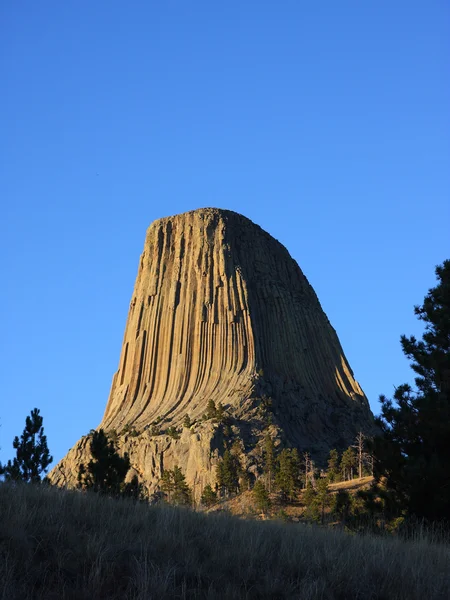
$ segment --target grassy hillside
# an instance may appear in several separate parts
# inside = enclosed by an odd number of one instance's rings
[[[276,518],[283,514],[284,518],[292,522],[297,522],[304,519],[305,509],[303,498],[304,489],[295,496],[295,501],[281,502],[278,492],[270,494],[271,508],[263,514],[255,508],[255,500],[252,491],[244,491],[235,496],[219,499],[219,501],[206,509],[199,508],[209,513],[225,511],[232,515],[245,518],[260,519],[271,519]],[[331,496],[339,490],[344,490],[353,495],[360,490],[367,489],[373,481],[373,477],[368,476],[363,478],[329,484],[329,491]],[[327,515],[331,512],[327,508]]]
[[[247,521],[224,515],[202,514],[165,506],[153,506],[42,487],[2,485],[0,489],[0,599],[5,600],[115,599],[160,600],[165,598],[256,599],[353,599],[447,599],[450,595],[450,547],[420,539],[406,542],[394,537],[387,538],[350,535],[344,532],[276,522]]]

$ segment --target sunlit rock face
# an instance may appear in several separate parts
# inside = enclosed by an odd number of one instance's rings
[[[244,216],[231,211],[207,208],[157,220],[148,229],[130,306],[118,368],[114,376],[105,414],[99,427],[119,433],[119,446],[130,453],[135,472],[153,489],[163,469],[178,464],[185,471],[189,483],[200,488],[207,483],[214,483],[214,466],[223,446],[220,428],[202,420],[209,400],[222,403],[233,418],[243,440],[252,436],[254,448],[265,426],[257,408],[270,397],[273,426],[283,443],[311,451],[320,461],[332,447],[344,447],[353,441],[358,430],[369,431],[374,427],[366,396],[354,378],[335,332],[322,309],[313,289],[284,246]],[[71,484],[86,441],[81,440],[51,474],[60,483],[62,473]],[[164,425],[181,428],[186,414],[197,424],[190,430],[185,429],[179,440],[164,435]],[[161,423],[162,435],[150,434],[150,425],[156,421]],[[133,427],[139,435],[132,438],[125,432]]]

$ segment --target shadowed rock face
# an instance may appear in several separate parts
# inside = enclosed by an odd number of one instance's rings
[[[368,431],[373,425],[368,403],[347,362],[336,334],[322,309],[315,293],[297,264],[282,245],[250,220],[234,212],[210,208],[201,209],[155,221],[148,229],[128,316],[118,370],[114,376],[106,410],[100,427],[120,432],[128,425],[142,434],[134,439],[124,438],[119,442],[130,454],[135,471],[146,481],[154,481],[164,469],[176,463],[184,469],[189,483],[214,481],[212,453],[217,433],[210,425],[198,426],[195,435],[184,432],[180,441],[148,434],[148,426],[157,419],[172,426],[180,426],[186,413],[192,420],[201,419],[209,400],[222,403],[238,421],[251,423],[261,397],[271,397],[275,422],[285,442],[323,458],[330,448],[349,445],[359,430]],[[72,472],[80,458],[82,440],[63,465],[72,481]],[[57,479],[57,468],[52,476]]]

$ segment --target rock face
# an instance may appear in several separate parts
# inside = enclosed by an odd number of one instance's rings
[[[200,489],[207,483],[215,483],[214,466],[223,449],[223,428],[213,422],[201,420],[209,400],[222,403],[233,420],[233,432],[252,448],[257,447],[266,424],[263,408],[271,405],[273,430],[282,443],[309,451],[321,461],[331,447],[347,447],[359,430],[370,431],[374,425],[368,403],[347,362],[336,334],[322,309],[315,293],[297,264],[282,245],[250,220],[234,212],[208,208],[157,220],[148,229],[128,316],[118,370],[114,376],[105,414],[99,427],[118,433],[118,446],[129,453],[134,470],[153,491],[163,470],[178,464],[186,475],[188,483]],[[51,473],[54,482],[73,484],[79,463],[86,459],[87,438],[83,438]],[[183,430],[177,440],[165,434],[168,426]],[[181,427],[186,414],[196,423],[190,429]],[[246,457],[257,471],[257,454],[254,450],[254,459]]]

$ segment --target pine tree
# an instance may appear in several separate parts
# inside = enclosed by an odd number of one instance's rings
[[[212,488],[210,484],[207,484],[204,489],[200,500],[201,504],[208,507],[217,502],[217,494]]]
[[[274,443],[271,435],[268,432],[265,438],[263,454],[264,466],[263,471],[265,476],[267,488],[269,493],[273,492],[272,491],[275,473],[276,460]]]
[[[307,488],[303,494],[302,499],[306,507],[306,514],[311,518],[324,524],[325,520],[325,513],[327,508],[331,506],[332,500],[329,489],[327,478],[319,478],[314,489],[311,485]]]
[[[188,414],[186,414],[183,421],[183,425],[184,427],[189,429],[191,427],[192,423],[190,418]]]
[[[188,505],[192,504],[192,491],[186,482],[185,477],[179,466],[175,465],[173,470],[167,469],[163,471],[160,483],[160,488],[164,495],[167,496],[167,500],[170,504],[179,505]]]
[[[252,493],[257,509],[265,513],[266,511],[270,509],[271,503],[268,492],[262,481],[258,479],[255,484],[253,488]]]
[[[217,409],[214,400],[210,399],[207,404],[206,414],[205,412],[206,419],[215,419],[217,414]]]
[[[382,495],[393,516],[405,512],[409,515],[430,520],[447,520],[450,514],[450,469],[449,465],[450,449],[450,260],[446,260],[441,266],[436,267],[437,285],[428,291],[422,306],[416,306],[413,311],[426,326],[421,341],[412,336],[401,336],[401,344],[404,354],[411,362],[411,367],[416,374],[414,390],[409,384],[403,384],[396,389],[393,401],[381,395],[381,414],[377,421],[382,433],[374,439],[372,446],[374,457],[374,472],[377,492]]]
[[[174,484],[173,491],[173,496],[172,500],[173,504],[178,505],[192,505],[192,492],[185,480],[185,476],[176,464],[172,472],[173,484]]]
[[[124,491],[125,485],[125,479],[130,467],[129,456],[125,453],[122,458],[118,453],[114,443],[107,435],[102,428],[101,430],[91,432],[91,438],[89,446],[92,458],[87,465],[80,464],[78,475],[78,487],[82,489],[87,489],[102,494],[113,496],[118,496]]]
[[[340,473],[339,462],[340,464],[338,449],[332,449],[329,454],[328,465],[328,470],[327,474],[330,482],[336,482],[340,480]]]
[[[305,516],[316,521],[319,516],[319,512],[316,499],[317,497],[316,491],[312,485],[308,485],[302,495],[302,501],[306,508],[305,512]]]
[[[172,500],[172,496],[174,489],[174,484],[172,471],[165,469],[162,474],[160,484],[160,488],[164,495],[167,496],[167,500],[170,504]]]
[[[351,498],[349,492],[346,490],[339,489],[334,498],[333,512],[340,518],[342,524],[345,525],[349,515],[351,508]]]
[[[226,449],[222,458],[218,464],[216,474],[218,486],[227,495],[235,493],[239,490],[239,475],[241,470],[241,466],[238,457],[227,449]]]
[[[280,492],[283,500],[292,499],[299,488],[299,459],[297,449],[283,449],[278,457],[277,464],[277,470],[275,478],[275,483],[277,488]]]
[[[356,458],[356,454],[353,448],[349,447],[344,452],[341,459],[341,470],[344,481],[353,479],[354,471],[356,467],[357,462]]]
[[[216,411],[215,417],[219,423],[222,423],[224,420],[226,416],[225,413],[225,409],[222,403],[219,402],[217,406]]]
[[[181,437],[180,432],[176,427],[172,426],[171,426],[167,428],[166,433],[168,435],[172,438],[176,440],[180,438]]]
[[[326,478],[321,478],[317,481],[316,492],[317,496],[316,497],[317,504],[319,509],[320,515],[321,524],[324,524],[325,518],[325,510],[329,507],[331,502],[331,498],[328,485],[328,482]]]
[[[48,467],[54,459],[49,452],[46,435],[44,435],[43,418],[40,414],[40,410],[36,408],[31,411],[30,416],[26,416],[26,424],[23,432],[20,438],[16,436],[13,442],[13,447],[16,451],[16,456],[13,461],[9,460],[7,464],[3,466],[0,463],[0,475],[4,475],[5,480],[23,481],[29,483],[41,483],[41,475],[47,473]]]

